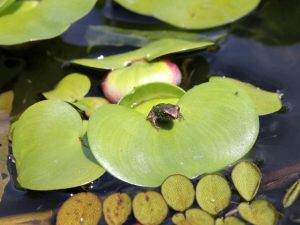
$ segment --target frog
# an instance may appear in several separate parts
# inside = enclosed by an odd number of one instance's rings
[[[154,128],[158,129],[160,128],[158,124],[158,122],[168,122],[176,119],[180,119],[179,120],[183,118],[182,114],[180,112],[180,107],[177,105],[166,103],[161,103],[152,107],[146,119],[146,120],[150,121]]]

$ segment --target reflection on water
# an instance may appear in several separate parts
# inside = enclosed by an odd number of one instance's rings
[[[184,88],[189,88],[196,84],[207,80],[208,75],[215,74],[234,77],[271,91],[279,91],[283,93],[284,104],[287,108],[286,112],[268,115],[260,118],[261,125],[259,138],[255,147],[256,160],[263,160],[262,169],[266,174],[273,171],[300,162],[299,148],[300,144],[300,54],[300,25],[300,4],[298,0],[265,0],[256,12],[232,25],[224,28],[230,31],[227,38],[218,51],[212,52],[204,52],[186,57],[181,55],[173,57],[185,76],[183,84]],[[87,53],[87,48],[77,47],[62,43],[60,39],[53,39],[21,50],[5,49],[0,50],[0,87],[1,91],[13,88],[16,92],[16,97],[14,115],[18,114],[26,107],[37,100],[38,93],[51,89],[58,80],[74,68],[69,68],[65,71],[61,70],[62,61],[74,58],[84,57]],[[17,190],[11,182],[6,190],[4,198],[0,205],[0,216],[56,208],[72,193],[80,192],[82,188],[61,191],[39,192]],[[105,195],[113,191],[125,191],[133,195],[141,189],[117,180],[106,174],[102,178],[83,188]],[[285,187],[281,189],[267,192],[263,195],[275,204],[279,210],[283,211],[281,201],[285,192]],[[293,206],[284,212],[288,214],[280,224],[289,225],[295,224],[289,218],[300,218],[300,198]],[[97,55],[101,54],[108,55],[129,48],[114,48],[103,47],[99,48],[93,48],[91,54]],[[92,78],[99,83],[101,79],[100,72],[93,72]],[[95,92],[100,93],[99,88],[95,87]],[[165,224],[172,224],[168,220]]]

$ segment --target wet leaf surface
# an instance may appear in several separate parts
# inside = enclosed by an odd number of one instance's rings
[[[253,163],[249,161],[242,161],[235,165],[234,167],[231,175],[234,185],[238,191],[239,193],[245,200],[250,201],[254,198],[260,186],[262,175],[259,168]]]
[[[147,192],[143,192],[139,193],[134,197],[133,204],[133,212],[135,217],[141,224],[146,225],[157,225],[161,223],[167,217],[168,211],[168,207],[165,201],[162,196],[158,193],[153,191],[149,191]]]
[[[295,202],[299,195],[300,191],[300,179],[298,180],[290,187],[285,195],[283,200],[283,204],[284,208],[288,208],[289,207]]]
[[[278,220],[278,213],[272,204],[265,200],[256,200],[251,203],[252,204],[246,203],[240,203],[238,207],[238,211],[242,218],[251,223],[255,225],[276,225]]]
[[[173,223],[177,225],[214,225],[215,223],[214,219],[211,215],[204,211],[200,209],[192,208],[194,209],[188,209],[185,213],[185,215],[181,213],[180,213],[173,215],[172,220]]]
[[[18,174],[18,181],[22,187],[35,190],[48,190],[68,188],[78,186],[93,181],[102,175],[105,171],[94,159],[88,147],[82,143],[85,132],[82,119],[76,110],[67,103],[57,100],[46,100],[35,104],[28,108],[21,116],[13,132],[13,153],[16,160],[16,166]]]
[[[74,73],[68,75],[61,80],[54,88],[55,89],[42,93],[44,97],[50,100],[60,100],[70,102],[74,102],[83,98],[88,92],[91,86],[91,83],[88,77],[84,75],[76,73]]]
[[[219,175],[207,175],[202,178],[199,181],[196,188],[196,197],[197,201],[201,208],[213,215],[215,215],[226,208],[229,204],[231,199],[231,191],[228,183],[225,178]]]
[[[90,193],[80,193],[73,196],[63,203],[57,214],[56,225],[98,225],[101,218],[102,208],[102,204],[99,198],[96,194]]]
[[[195,198],[195,191],[192,183],[189,179],[184,176],[180,175],[174,175],[169,177],[163,182],[163,183],[161,187],[161,192],[168,205],[172,208],[177,211],[183,211],[190,207],[193,203]]]
[[[124,224],[127,220],[131,212],[132,205],[131,204],[131,200],[129,195],[125,193],[116,193],[109,195],[104,201],[103,205],[103,209],[105,220],[108,225],[120,225]]]
[[[1,202],[6,186],[8,183],[10,179],[10,175],[8,171],[7,164],[7,159],[9,151],[8,148],[8,138],[10,119],[10,113],[11,113],[14,94],[11,90],[6,92],[0,94],[0,176],[0,202]]]
[[[180,120],[174,120],[163,129],[158,130],[154,128],[150,122],[146,120],[146,115],[124,106],[110,104],[102,106],[91,116],[88,131],[89,144],[96,159],[112,175],[126,182],[143,186],[159,186],[169,175],[180,174],[193,178],[201,174],[216,171],[236,161],[249,151],[256,139],[258,131],[258,120],[252,100],[243,90],[233,85],[216,82],[208,82],[200,85],[192,89],[182,96],[177,103],[184,119]],[[239,91],[239,96],[235,95],[235,91]],[[118,142],[114,141],[118,136]]]

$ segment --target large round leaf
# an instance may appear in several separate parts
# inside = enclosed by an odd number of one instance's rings
[[[13,153],[16,160],[16,164],[18,176],[18,180],[22,187],[29,189],[40,190],[48,190],[68,188],[84,184],[94,180],[99,177],[104,173],[104,169],[96,162],[93,156],[83,140],[85,132],[82,119],[75,109],[65,102],[56,100],[47,100],[35,104],[27,109],[21,116],[14,130],[13,137]]]
[[[69,27],[71,23],[77,20],[89,12],[97,1],[95,0],[42,0],[43,1],[34,0],[32,1],[16,1],[12,3],[2,11],[0,13],[0,25],[1,29],[0,36],[0,45],[11,45],[23,43],[25,42],[51,38],[59,35],[65,31]]]
[[[213,0],[161,0],[154,3],[148,0],[114,0],[126,8],[141,14],[153,16],[163,21],[176,26],[189,29],[201,29],[214,27],[232,22],[238,19],[248,13],[256,7],[261,0]]]
[[[203,84],[192,89],[182,96],[177,103],[180,107],[184,119],[174,121],[170,126],[157,130],[146,119],[146,115],[126,107],[118,105],[104,105],[91,116],[88,131],[88,138],[91,149],[95,157],[105,169],[118,178],[133,184],[144,186],[158,186],[171,174],[181,174],[193,178],[201,174],[219,170],[241,158],[252,148],[258,133],[258,119],[253,102],[246,92],[238,87],[227,83],[216,82]],[[239,95],[234,94],[238,91]]]

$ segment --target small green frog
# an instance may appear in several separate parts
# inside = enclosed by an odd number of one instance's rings
[[[181,113],[180,112],[180,107],[177,105],[161,103],[162,104],[160,104],[153,106],[147,117],[147,118],[156,129],[158,129],[160,128],[157,123],[158,122],[166,122],[171,121],[177,119],[182,119],[183,117]]]

